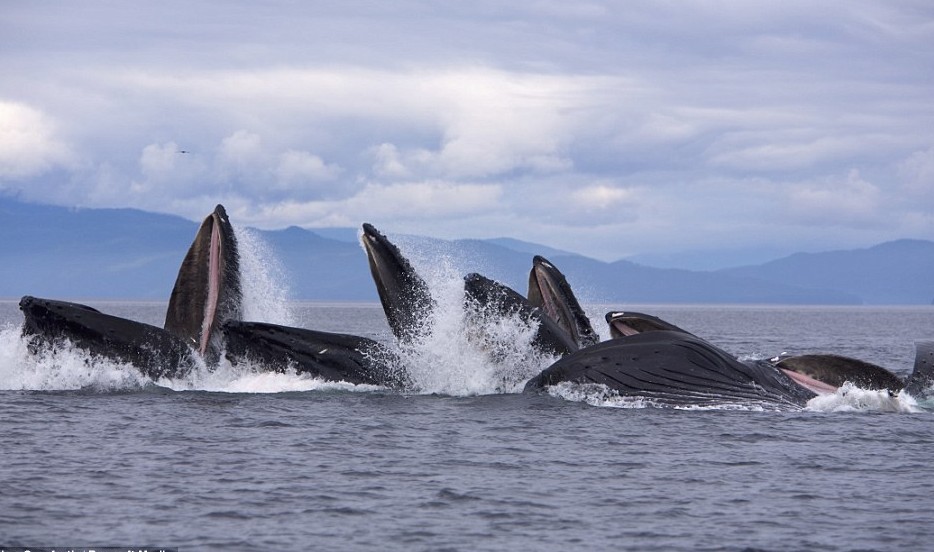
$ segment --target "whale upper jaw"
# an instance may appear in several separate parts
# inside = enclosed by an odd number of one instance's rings
[[[406,257],[402,255],[397,246],[391,242],[372,225],[364,222],[363,227],[362,243],[367,256],[372,276],[390,328],[398,341],[407,342],[414,339],[423,326],[425,319],[430,315],[434,306],[428,286],[414,269]]]

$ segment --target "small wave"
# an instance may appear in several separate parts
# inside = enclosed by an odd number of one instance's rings
[[[547,388],[547,392],[552,396],[575,402],[582,402],[592,406],[635,409],[648,408],[672,408],[680,410],[718,411],[767,411],[777,409],[774,405],[751,403],[688,404],[672,406],[644,397],[621,396],[615,391],[601,384],[580,384],[568,382],[562,382]],[[913,413],[926,411],[926,403],[919,404],[915,399],[903,391],[895,395],[883,390],[870,390],[862,389],[850,383],[846,383],[834,393],[821,395],[810,400],[803,410],[819,412],[886,412]]]
[[[582,384],[570,382],[561,382],[546,388],[546,392],[551,396],[564,399],[573,402],[580,402],[599,407],[605,407],[639,409],[654,407],[658,405],[641,397],[631,397],[621,396],[615,391],[602,384]]]
[[[232,393],[241,393],[260,394],[327,390],[336,391],[374,391],[382,388],[371,385],[357,385],[345,382],[333,382],[290,371],[283,373],[231,367],[228,362],[212,371],[181,380],[165,380],[157,383],[178,391],[193,390]]]
[[[679,410],[706,411],[746,411],[759,412],[778,409],[775,405],[752,402],[743,403],[711,400],[700,400],[695,404],[670,404],[647,397],[639,396],[624,396],[602,384],[584,384],[569,382],[560,382],[555,385],[546,387],[547,393],[552,396],[575,402],[582,402],[592,406],[601,407],[631,409],[664,408]]]

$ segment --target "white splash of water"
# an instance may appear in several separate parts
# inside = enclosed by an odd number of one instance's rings
[[[592,406],[639,409],[656,406],[651,402],[641,397],[627,397],[621,396],[615,391],[602,384],[583,384],[564,381],[547,387],[544,390],[551,396],[574,402],[582,402]]]
[[[826,412],[850,412],[861,411],[884,412],[922,412],[923,410],[913,398],[903,391],[893,394],[886,390],[872,390],[862,389],[849,382],[847,382],[833,393],[823,394],[811,399],[807,404],[806,410]]]
[[[454,260],[444,254],[433,257],[432,263],[418,262],[418,256],[409,258],[430,289],[435,306],[424,322],[422,331],[409,343],[400,344],[398,348],[400,363],[408,373],[416,392],[445,394],[458,396],[521,391],[525,381],[552,363],[555,358],[535,352],[532,341],[537,328],[515,317],[505,318],[488,314],[465,311],[464,279]]]
[[[261,365],[248,362],[243,362],[233,365],[223,358],[217,366],[209,369],[205,366],[200,367],[184,378],[176,379],[163,378],[157,381],[158,385],[178,391],[194,390],[233,393],[272,393],[323,390],[370,391],[380,388],[372,385],[356,385],[343,382],[335,382],[327,381],[304,374],[299,374],[292,370],[284,372],[271,372]]]
[[[398,347],[399,367],[407,372],[416,392],[455,395],[469,395],[520,391],[526,380],[554,362],[554,356],[539,354],[531,344],[537,328],[515,317],[505,318],[486,313],[475,316],[468,322],[465,318],[462,262],[440,244],[419,243],[418,247],[406,247],[405,238],[398,242],[419,274],[427,283],[436,306],[423,321],[421,330],[415,339]],[[272,253],[272,249],[254,231],[237,229],[238,243],[240,247],[244,314],[245,319],[293,325],[296,317],[287,309],[287,289],[282,284],[285,272]],[[246,373],[223,363],[210,373],[202,374],[181,385],[194,385],[200,389],[229,389],[231,381],[257,381],[255,388],[262,385],[258,381],[272,381],[274,377],[257,377],[263,370],[246,368]],[[308,379],[288,384],[317,389],[323,384]]]
[[[29,351],[28,339],[23,337],[19,327],[8,326],[0,331],[0,390],[69,390],[90,389],[101,392],[142,388],[149,380],[129,364],[93,356],[88,353],[65,342],[54,348],[45,348],[33,354]]]
[[[240,266],[242,298],[242,313],[245,320],[295,326],[297,318],[293,313],[289,305],[289,287],[285,269],[274,253],[273,248],[254,230],[246,228],[236,227],[235,231],[240,259]]]

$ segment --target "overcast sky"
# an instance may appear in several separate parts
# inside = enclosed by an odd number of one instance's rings
[[[867,246],[900,237],[934,239],[934,2],[922,1],[686,1],[658,2],[480,1],[149,2],[109,1],[55,2],[4,0],[0,9],[0,193],[31,201],[83,207],[133,207],[201,219],[220,201],[236,223],[264,228],[376,225],[389,233],[415,233],[444,238],[509,236],[611,260],[639,254],[672,255],[685,251],[757,249],[777,253]]]

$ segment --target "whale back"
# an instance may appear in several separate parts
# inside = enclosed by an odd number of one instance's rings
[[[76,303],[24,296],[18,304],[24,316],[23,333],[29,340],[30,349],[34,352],[46,348],[54,348],[66,340],[74,346],[84,350],[93,355],[132,364],[144,375],[154,380],[164,377],[174,378],[184,376],[195,366],[192,350],[173,334],[155,326],[106,314],[88,306]]]
[[[407,381],[403,374],[394,368],[398,364],[389,350],[378,342],[363,337],[255,322],[229,321],[224,324],[223,329],[226,339],[226,357],[233,363],[244,361],[260,362],[264,367],[280,372],[291,370],[329,381],[342,381],[354,384],[366,384],[400,388],[406,387]]]
[[[743,363],[703,339],[683,332],[660,330],[607,341],[576,352],[558,361],[527,383],[526,390],[531,391],[564,382],[605,385],[608,389],[622,396],[643,399],[659,406],[737,406],[795,409],[802,407],[815,394],[794,383],[789,377],[767,363]]]

